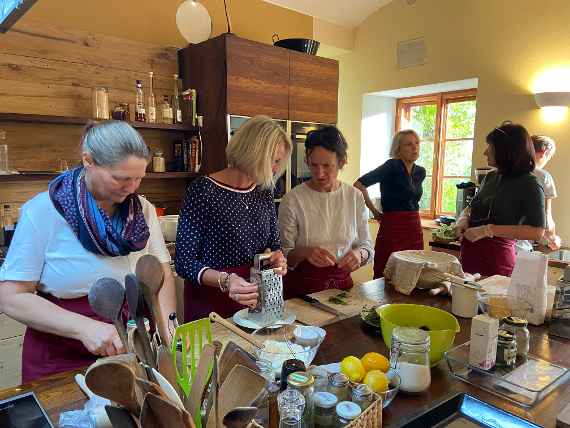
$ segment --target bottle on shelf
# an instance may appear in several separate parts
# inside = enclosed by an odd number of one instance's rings
[[[172,124],[173,122],[173,112],[172,108],[169,103],[169,97],[165,95],[163,101],[161,105],[161,123],[166,124]]]
[[[15,231],[15,224],[14,219],[12,213],[11,206],[6,203],[3,207],[3,234],[4,244],[7,248],[9,246]]]
[[[154,75],[153,71],[149,72],[149,78],[150,82],[148,100],[148,117],[147,115],[148,122],[153,124],[156,123],[156,103],[154,94],[153,89],[153,73]]]
[[[174,74],[174,89],[172,101],[173,119],[173,123],[182,123],[182,113],[180,101],[179,86],[179,78],[178,74]]]
[[[135,115],[135,121],[142,122],[146,122],[146,114],[144,100],[144,95],[142,87],[142,83],[140,80],[136,80],[136,92]]]

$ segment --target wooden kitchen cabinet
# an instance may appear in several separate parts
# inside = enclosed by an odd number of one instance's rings
[[[193,44],[179,51],[179,66],[184,88],[196,88],[198,95],[198,114],[203,116],[202,138],[204,146],[201,172],[208,174],[226,167],[225,149],[228,139],[228,115],[249,117],[262,114],[278,120],[317,123],[336,123],[338,106],[338,62],[244,39],[231,34],[225,34],[198,44]]]
[[[307,55],[292,51],[290,55],[289,98],[289,118],[293,121],[328,123],[336,123],[338,111],[338,93],[339,69],[337,61],[325,58]]]

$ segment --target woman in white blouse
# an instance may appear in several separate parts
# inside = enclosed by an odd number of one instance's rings
[[[353,285],[350,273],[373,260],[373,249],[368,227],[368,221],[364,199],[361,192],[350,185],[338,180],[338,174],[347,162],[347,144],[341,132],[335,126],[328,126],[309,133],[305,143],[306,161],[311,173],[311,179],[295,188],[284,196],[279,208],[279,222],[283,251],[287,257],[290,268],[288,275],[284,277],[285,284],[284,289],[286,298],[317,292],[329,288],[347,289]]]
[[[82,143],[82,166],[63,173],[50,182],[48,191],[38,194],[22,207],[20,218],[4,264],[0,269],[0,312],[27,325],[23,346],[22,367],[23,383],[58,372],[85,368],[99,357],[125,352],[113,322],[100,318],[91,310],[87,297],[90,287],[100,277],[111,277],[123,282],[126,274],[134,271],[138,257],[150,253],[161,261],[164,274],[164,284],[159,296],[160,303],[164,317],[175,310],[175,294],[173,277],[169,267],[170,256],[165,246],[153,205],[136,194],[148,162],[149,150],[138,132],[125,122],[109,121],[90,125],[86,128]]]

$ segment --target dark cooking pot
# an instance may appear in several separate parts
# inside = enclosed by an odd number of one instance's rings
[[[272,38],[274,46],[280,47],[305,53],[311,55],[316,55],[317,52],[320,45],[320,42],[311,39],[297,38],[293,38],[280,40],[278,35],[274,34]]]

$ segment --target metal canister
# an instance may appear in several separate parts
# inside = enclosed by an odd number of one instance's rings
[[[499,330],[498,335],[497,349],[496,362],[496,367],[512,367],[516,364],[517,346],[515,335],[506,330]]]
[[[502,319],[501,326],[503,328],[511,333],[515,336],[517,349],[517,356],[526,357],[529,350],[530,334],[527,327],[529,322],[525,319],[517,317],[510,316]]]
[[[302,393],[305,399],[305,407],[302,420],[303,421],[302,428],[308,428],[313,427],[314,423],[313,419],[314,405],[313,399],[315,378],[310,373],[306,372],[295,372],[288,375],[287,382],[289,388],[297,390]]]

